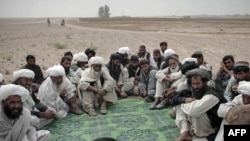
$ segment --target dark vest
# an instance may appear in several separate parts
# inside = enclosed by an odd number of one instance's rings
[[[205,95],[209,95],[211,94],[215,96],[219,99],[219,103],[218,103],[212,108],[208,111],[207,112],[208,117],[210,121],[212,128],[215,128],[220,126],[222,119],[223,118],[218,117],[217,111],[219,107],[220,104],[223,103],[227,102],[227,100],[223,97],[225,96],[220,95],[216,90],[210,87],[207,87],[205,92],[204,97]]]

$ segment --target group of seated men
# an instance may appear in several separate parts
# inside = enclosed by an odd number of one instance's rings
[[[47,71],[48,76],[44,77],[43,73],[39,65],[37,65],[35,56],[29,54],[26,58],[27,64],[13,73],[13,84],[5,84],[2,74],[0,74],[0,98],[1,102],[0,129],[0,140],[50,140],[51,136],[49,131],[43,130],[35,131],[50,123],[55,119],[61,119],[67,116],[69,112],[79,115],[85,112],[90,116],[97,116],[96,110],[99,109],[101,114],[108,114],[107,105],[114,104],[120,99],[134,95],[143,97],[145,101],[151,103],[149,110],[165,108],[170,105],[174,108],[170,115],[175,121],[176,125],[180,132],[180,136],[176,139],[177,141],[192,140],[209,140],[223,141],[223,125],[228,124],[250,124],[249,114],[250,94],[250,73],[249,64],[246,60],[235,62],[233,55],[225,55],[222,59],[221,66],[215,75],[212,72],[212,65],[206,62],[201,51],[196,51],[188,57],[180,61],[178,55],[173,49],[169,48],[167,42],[160,42],[160,49],[154,49],[152,54],[147,51],[145,45],[140,45],[137,54],[130,54],[130,47],[122,47],[110,55],[110,59],[106,65],[102,57],[96,56],[96,52],[89,48],[82,52],[72,54],[70,51],[65,53],[61,59],[60,64],[49,67]]]

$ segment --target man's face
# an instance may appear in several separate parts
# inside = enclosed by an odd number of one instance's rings
[[[178,62],[177,61],[173,59],[169,59],[168,63],[170,68],[174,70],[175,69],[177,68],[178,64]]]
[[[198,91],[202,90],[202,87],[203,89],[205,85],[202,81],[200,76],[195,76],[191,78],[191,85],[194,92],[198,92]]]
[[[34,66],[35,64],[35,59],[28,59],[27,64],[30,66]]]
[[[88,59],[88,60],[95,55],[91,54],[93,53],[89,53],[88,55],[87,53]]]
[[[244,104],[250,104],[250,96],[245,94],[242,94],[242,99]]]
[[[234,74],[234,76],[238,82],[241,81],[245,80],[249,80],[249,72],[245,73],[247,72],[241,71],[239,72]]]
[[[234,62],[230,59],[228,59],[224,61],[224,63],[226,67],[228,70],[232,70],[233,68]]]
[[[20,79],[19,77],[17,81],[18,85],[20,85],[26,88],[27,89],[29,89],[31,86],[32,82],[32,78],[22,77]]]
[[[198,59],[197,60],[197,62],[199,65],[203,64],[203,57],[201,56],[199,56],[194,58]]]
[[[146,64],[142,65],[141,64],[141,69],[144,73],[148,73],[150,68],[150,65]]]
[[[113,59],[112,61],[113,65],[117,66],[117,67],[121,65],[121,60],[117,59]]]
[[[102,67],[102,65],[100,64],[93,64],[92,66],[94,71],[96,72],[100,72]]]
[[[163,52],[167,49],[167,45],[161,45],[160,47],[162,52]]]
[[[138,68],[139,64],[139,61],[130,61],[130,64],[133,69],[134,69]]]
[[[158,53],[153,53],[154,60],[157,61],[161,58],[161,54],[157,52]]]
[[[58,85],[62,83],[63,81],[63,76],[51,76],[51,79],[54,84]]]
[[[6,99],[2,101],[2,105],[4,109],[4,112],[8,118],[12,119],[16,119],[19,118],[22,113],[23,109],[22,104],[21,97],[17,95],[14,95],[10,96]]]
[[[65,59],[63,63],[62,64],[63,67],[66,68],[70,68],[71,64],[71,60],[69,59]]]
[[[139,49],[139,54],[144,55],[146,53],[146,49],[141,47]]]

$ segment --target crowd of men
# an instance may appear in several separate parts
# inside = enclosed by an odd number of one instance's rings
[[[160,49],[154,49],[152,53],[148,52],[145,45],[140,45],[137,53],[132,54],[129,47],[122,47],[110,55],[110,59],[106,65],[102,57],[96,55],[95,50],[87,49],[83,52],[73,53],[69,51],[63,55],[59,64],[49,67],[47,71],[48,76],[44,77],[43,72],[38,64],[37,66],[35,56],[29,54],[26,58],[27,64],[23,66],[18,70],[13,72],[13,84],[6,84],[4,80],[4,76],[0,73],[0,136],[0,140],[35,141],[35,140],[46,141],[51,139],[50,131],[40,129],[55,119],[63,119],[70,113],[80,115],[85,112],[90,116],[97,116],[97,109],[102,114],[107,114],[109,105],[117,103],[119,99],[126,98],[133,95],[143,97],[145,101],[151,103],[148,110],[162,109],[172,105],[173,109],[170,115],[174,120],[181,134],[175,141],[194,140],[223,141],[223,125],[230,124],[250,124],[250,81],[250,75],[249,62],[242,60],[235,62],[233,55],[226,55],[222,58],[220,67],[215,75],[212,71],[212,65],[205,61],[202,51],[196,51],[188,57],[180,61],[178,54],[173,49],[169,48],[166,41],[159,43]]]

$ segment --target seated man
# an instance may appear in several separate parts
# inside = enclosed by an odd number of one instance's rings
[[[67,116],[68,112],[69,111],[75,114],[82,114],[82,112],[79,108],[76,102],[76,96],[75,94],[76,88],[68,79],[65,74],[65,72],[64,68],[60,65],[55,65],[57,66],[50,67],[47,71],[49,77],[42,83],[39,89],[38,93],[38,97],[41,101],[41,102],[47,106],[54,108],[56,111],[57,118],[63,118]]]
[[[87,65],[88,63],[88,59],[87,55],[83,52],[78,52],[80,53],[74,54],[72,64],[71,62],[70,70],[73,70],[78,77],[79,78],[81,78],[82,71],[88,67]]]
[[[147,102],[153,102],[154,100],[155,93],[156,89],[156,80],[155,75],[157,71],[157,69],[151,66],[150,65],[148,60],[147,59],[143,59],[141,60],[140,61],[140,66],[141,70],[140,77],[139,88],[140,94],[142,97],[146,97],[145,100]]]
[[[70,68],[72,59],[68,58],[70,57],[65,56],[61,58],[61,62],[60,63],[63,67],[64,68],[66,77],[75,85],[77,85],[77,83],[78,83],[80,79],[72,69]]]
[[[45,130],[36,131],[36,129],[30,124],[31,116],[29,110],[28,110],[22,106],[22,102],[23,102],[28,98],[29,92],[24,87],[12,84],[7,84],[9,85],[4,85],[0,87],[0,140],[3,141],[50,141],[51,139],[51,135],[49,131]]]
[[[128,64],[129,64],[129,58],[128,60],[130,53],[130,48],[128,47],[122,47],[118,49],[118,53],[122,55],[123,59],[122,64],[124,67]]]
[[[240,105],[250,105],[250,82],[242,81],[240,83],[239,81],[238,91],[240,94],[233,99],[233,100],[223,104],[220,104],[219,108],[217,112],[219,117],[224,118],[223,122],[221,124],[220,129],[216,137],[215,141],[222,141],[224,140],[223,136],[224,134],[224,124],[228,124],[228,122],[224,119],[227,119],[227,116],[229,112],[234,107]]]
[[[217,130],[220,125],[222,119],[217,116],[217,110],[220,104],[226,101],[223,96],[219,94],[212,88],[207,85],[207,81],[209,81],[209,74],[206,70],[198,68],[200,69],[194,69],[187,72],[187,78],[190,83],[191,87],[191,91],[192,97],[187,97],[183,104],[176,106],[176,119],[175,121],[177,126],[181,133],[177,141],[192,140],[194,141],[199,140],[214,140]]]
[[[35,127],[39,129],[48,124],[56,117],[55,109],[48,107],[42,103],[40,101],[32,90],[33,89],[31,85],[32,81],[34,77],[34,72],[28,69],[21,69],[19,70],[14,72],[13,75],[14,81],[13,83],[24,87],[25,88],[29,91],[29,96],[27,100],[25,100],[23,106],[31,111],[31,124]]]
[[[224,56],[221,63],[221,67],[219,69],[216,74],[216,80],[215,78],[216,85],[216,89],[221,92],[224,93],[225,90],[227,86],[228,82],[233,75],[233,69],[235,61],[234,62],[234,57],[231,55],[227,55],[225,56]]]
[[[165,62],[165,58],[162,54],[161,56],[161,51],[158,49],[154,49],[153,52],[153,60],[155,63],[153,64],[156,64],[156,68],[159,70],[161,70],[163,68],[164,60]]]
[[[96,54],[95,50],[88,48],[85,50],[85,53],[88,57],[88,61],[92,56],[93,58]]]
[[[102,114],[106,114],[107,112],[107,102],[114,103],[118,102],[117,101],[117,97],[115,93],[114,87],[115,83],[114,79],[110,76],[109,72],[104,69],[103,68],[104,61],[103,58],[96,56],[97,57],[92,57],[89,61],[89,68],[85,69],[82,74],[82,77],[79,82],[78,86],[80,90],[79,95],[82,105],[83,106],[85,111],[91,116],[96,116],[96,113],[95,108],[98,108],[100,104],[100,113]],[[101,82],[101,78],[103,78],[103,82]]]
[[[227,84],[227,86],[224,92],[224,97],[229,101],[231,101],[236,96],[239,94],[237,90],[238,85],[240,81],[250,81],[250,73],[249,62],[245,61],[237,61],[233,69],[233,77],[230,78]]]
[[[124,88],[121,87],[124,87],[124,82],[123,84],[124,77],[124,73],[123,75],[124,69],[124,68],[122,64],[121,63],[123,59],[121,55],[118,53],[114,53],[112,54],[111,54],[109,63],[105,65],[106,66],[102,69],[107,69],[104,71],[108,71],[111,76],[115,81],[116,83],[114,87],[118,97],[121,98],[125,98],[127,97],[127,93],[125,92]]]
[[[128,76],[124,82],[126,87],[127,86],[126,90],[124,89],[125,92],[129,95],[139,95],[139,89],[138,85],[140,81],[140,74],[139,59],[137,55],[132,55],[130,58],[129,64],[124,68],[124,73],[127,77]]]
[[[177,57],[173,55],[171,55],[166,58],[167,61],[166,61],[169,65],[170,66],[162,70],[157,71],[156,75],[155,76],[157,80],[156,83],[156,88],[155,101],[151,104],[152,105],[148,108],[152,110],[156,108],[159,109],[163,108],[167,105],[168,101],[168,98],[164,97],[164,92],[165,90],[170,88],[173,83],[183,75],[179,75],[177,76],[173,74],[178,73],[176,72],[180,71],[179,61]]]
[[[36,60],[35,56],[31,55],[29,55],[26,58],[26,62],[28,63],[21,68],[22,69],[28,69],[32,70],[35,74],[35,76],[33,80],[32,86],[35,88],[34,91],[37,92],[40,84],[44,81],[44,76],[42,71],[39,65],[36,64]]]

